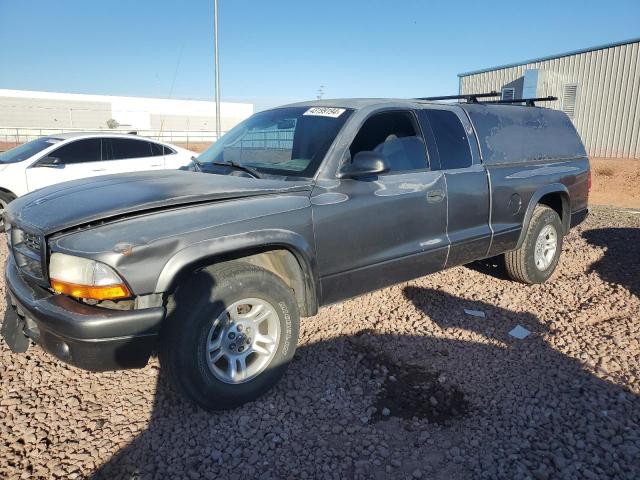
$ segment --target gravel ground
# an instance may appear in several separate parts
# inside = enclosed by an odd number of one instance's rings
[[[640,215],[599,208],[567,238],[558,272],[546,285],[526,287],[503,279],[500,269],[488,262],[443,272],[327,308],[303,322],[300,348],[282,383],[258,401],[230,412],[207,413],[176,396],[167,385],[155,359],[143,370],[94,374],[68,367],[33,347],[24,355],[11,355],[3,342],[0,346],[0,478],[60,477],[135,478],[398,478],[577,478],[640,478]],[[507,335],[518,324],[532,333],[521,341]],[[464,314],[464,309],[481,310],[486,318]]]

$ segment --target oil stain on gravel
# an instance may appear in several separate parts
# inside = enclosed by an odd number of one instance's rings
[[[372,422],[384,421],[394,417],[405,419],[426,419],[431,423],[444,424],[465,416],[469,410],[469,403],[464,394],[457,386],[447,384],[445,377],[437,372],[428,371],[418,366],[394,361],[387,355],[383,353],[371,354],[372,349],[366,347],[359,341],[350,342],[353,348],[364,355],[362,360],[372,371],[384,372],[384,380],[374,403],[375,410],[370,418]],[[355,337],[359,340],[375,333],[370,330],[365,330]]]

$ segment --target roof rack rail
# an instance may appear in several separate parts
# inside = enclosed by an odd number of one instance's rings
[[[535,98],[518,98],[510,99],[488,100],[480,102],[477,99],[482,98],[501,97],[500,93],[496,91],[494,91],[487,93],[481,93],[458,95],[442,96],[415,98],[415,100],[426,101],[449,100],[464,100],[468,103],[472,103],[509,104],[524,103],[528,106],[535,106],[535,102],[555,101],[559,99],[554,96],[541,97]]]
[[[524,98],[516,99],[518,98],[511,99],[491,100],[481,103],[500,104],[505,104],[524,103],[528,106],[535,106],[535,102],[555,101],[559,99],[554,96],[546,96],[548,97],[528,98]]]
[[[491,91],[493,92],[485,93],[470,94],[458,95],[442,96],[428,97],[416,98],[415,100],[427,101],[446,100],[466,100],[467,103],[479,103],[477,99],[482,98],[499,97],[501,94],[495,91]]]

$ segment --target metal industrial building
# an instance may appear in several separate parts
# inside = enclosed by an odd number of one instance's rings
[[[215,102],[209,101],[93,95],[0,89],[0,142],[4,136],[10,141],[16,134],[27,138],[57,132],[80,130],[135,130],[148,136],[180,141],[189,134],[194,138],[211,141],[215,139]],[[222,102],[220,106],[221,120],[221,131],[226,131],[253,113],[253,104]]]
[[[563,110],[573,121],[584,142],[590,157],[640,158],[640,38],[629,40],[525,61],[496,67],[459,74],[459,90],[461,94],[497,91],[501,93],[503,99],[553,96],[558,97],[557,101],[540,104],[546,107]]]

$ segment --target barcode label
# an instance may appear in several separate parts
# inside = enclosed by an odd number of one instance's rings
[[[307,115],[320,116],[335,118],[339,117],[346,110],[342,108],[328,107],[312,107],[307,110],[303,115]]]

